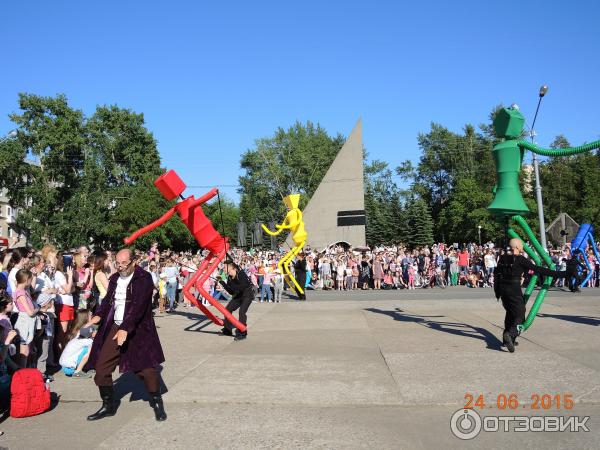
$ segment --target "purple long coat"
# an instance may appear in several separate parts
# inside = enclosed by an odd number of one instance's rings
[[[119,372],[136,372],[147,368],[156,367],[165,361],[162,349],[152,314],[152,305],[153,283],[151,275],[136,265],[126,293],[126,304],[122,323],[118,328],[127,331],[127,338],[121,349],[121,355],[119,367]],[[119,273],[115,273],[110,277],[107,292],[96,315],[101,318],[100,327],[94,340],[88,361],[85,366],[85,370],[93,369],[97,362],[101,349],[114,322],[114,297]]]

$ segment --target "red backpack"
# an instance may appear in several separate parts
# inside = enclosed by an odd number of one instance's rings
[[[19,418],[33,416],[47,411],[50,407],[50,391],[46,386],[40,371],[33,368],[21,369],[13,374],[11,386],[11,406],[10,415],[14,418]]]

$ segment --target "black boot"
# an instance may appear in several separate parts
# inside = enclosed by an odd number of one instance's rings
[[[113,386],[99,386],[99,390],[101,398],[103,403],[100,409],[95,413],[87,417],[87,420],[92,421],[101,419],[105,417],[114,416],[116,412],[116,407],[114,399],[114,393]]]
[[[508,332],[504,332],[503,335],[503,342],[506,347],[510,353],[514,353],[515,349],[513,338]]]
[[[155,415],[155,419],[158,421],[166,421],[167,417],[164,407],[163,401],[160,393],[150,393],[150,404],[154,411]]]
[[[234,341],[239,341],[243,340],[247,338],[247,332],[239,332],[239,330],[236,330]]]

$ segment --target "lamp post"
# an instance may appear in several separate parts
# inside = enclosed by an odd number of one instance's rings
[[[479,246],[483,245],[482,244],[481,237],[481,232],[482,226],[480,225],[478,225],[478,232],[479,242]]]
[[[532,159],[534,168],[536,200],[538,209],[538,216],[541,239],[541,244],[544,249],[547,249],[546,233],[545,226],[543,204],[540,180],[538,159],[536,154],[532,153],[533,157]],[[544,85],[540,87],[539,94],[539,98],[530,133],[530,138],[533,144],[535,135],[534,128],[542,99],[548,91],[548,85]]]

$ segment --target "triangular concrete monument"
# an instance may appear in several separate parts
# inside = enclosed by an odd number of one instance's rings
[[[362,131],[362,123],[360,118],[353,130],[326,173],[303,212],[303,217],[308,235],[307,243],[312,249],[320,250],[334,243],[345,242],[354,247],[366,245],[365,226],[366,222],[364,206],[363,152]]]

